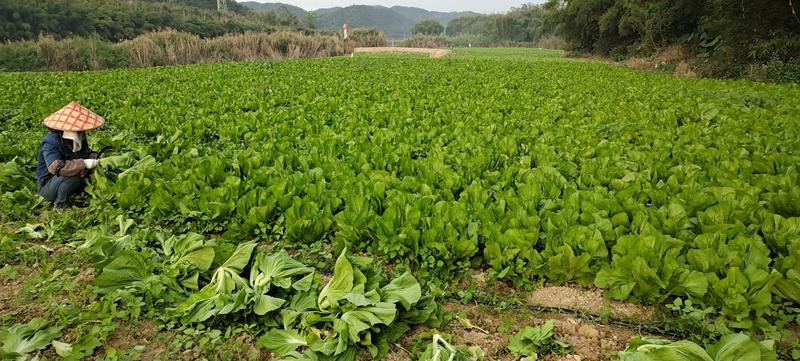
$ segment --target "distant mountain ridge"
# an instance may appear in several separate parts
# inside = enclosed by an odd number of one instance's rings
[[[399,6],[388,7],[372,5],[354,5],[345,7],[337,7],[320,9],[313,11],[315,18],[315,24],[318,28],[333,30],[338,29],[346,22],[351,28],[366,27],[375,27],[384,32],[388,39],[399,39],[411,36],[410,31],[414,24],[424,19],[433,19],[446,26],[449,21],[458,17],[464,16],[479,15],[473,12],[437,12],[415,7]],[[303,16],[307,11],[296,6],[280,3],[261,3],[249,1],[239,3],[257,11],[275,11],[284,8],[288,11],[298,16]]]

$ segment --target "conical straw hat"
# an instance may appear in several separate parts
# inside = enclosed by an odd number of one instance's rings
[[[102,126],[105,122],[104,118],[94,113],[88,109],[73,101],[68,104],[56,112],[44,119],[43,125],[51,129],[66,131],[84,131],[93,129]]]

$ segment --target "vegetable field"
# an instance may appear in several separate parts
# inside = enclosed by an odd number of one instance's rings
[[[451,318],[440,306],[445,302],[468,302],[459,286],[481,272],[493,288],[523,293],[544,283],[601,288],[608,299],[659,306],[683,336],[706,346],[744,332],[758,340],[774,340],[782,357],[800,356],[796,335],[800,288],[800,88],[735,81],[713,81],[638,72],[597,63],[562,59],[538,50],[475,50],[440,59],[394,56],[219,64],[75,73],[0,73],[0,228],[0,275],[8,298],[0,298],[0,326],[9,327],[42,318],[52,335],[43,350],[72,358],[134,359],[146,351],[108,344],[118,325],[145,320],[156,323],[163,334],[181,334],[179,350],[212,347],[217,355],[229,339],[290,359],[348,360],[378,358],[391,351],[406,331],[439,328]],[[83,205],[57,214],[36,193],[33,175],[37,147],[45,132],[40,119],[74,99],[109,119],[105,127],[88,135],[93,149],[111,147],[90,179]],[[236,339],[243,332],[253,340]]]

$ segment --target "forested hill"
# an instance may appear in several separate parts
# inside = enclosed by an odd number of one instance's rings
[[[397,6],[389,7],[365,5],[353,5],[345,7],[324,8],[313,11],[315,18],[314,24],[321,29],[333,30],[339,28],[342,24],[346,23],[352,27],[374,27],[379,29],[389,38],[401,38],[410,35],[411,28],[419,21],[425,19],[433,19],[446,26],[449,21],[458,17],[476,15],[476,13],[468,12],[439,12],[413,7]],[[260,3],[249,1],[240,4],[258,11],[279,11],[282,7],[291,13],[299,13],[300,8],[290,5],[278,3]]]
[[[436,12],[419,8],[396,6],[390,8],[379,6],[354,5],[342,8],[322,9],[315,11],[316,16],[315,25],[322,29],[335,29],[346,23],[354,27],[375,27],[381,30],[389,38],[403,38],[411,35],[411,28],[419,21],[425,19],[435,19],[445,27],[450,20],[462,16],[477,15],[471,12]]]
[[[405,35],[410,35],[410,29],[415,23],[392,9],[380,6],[355,5],[342,8],[318,9],[315,13],[315,24],[318,28],[325,29],[338,29],[342,24],[347,23],[351,28],[364,27],[375,27],[382,31],[389,38],[401,38]]]
[[[114,42],[132,38],[151,31],[169,28],[206,37],[218,36],[226,33],[248,31],[265,31],[284,26],[295,27],[299,25],[297,17],[286,14],[270,13],[259,13],[233,1],[228,2],[228,10],[221,13],[216,10],[216,0],[174,0],[167,2],[156,0],[3,0],[0,4],[0,41],[7,41],[33,39],[41,35],[52,35],[58,37],[82,37],[97,36],[105,40]]]
[[[307,11],[300,7],[288,4],[282,3],[264,3],[252,1],[246,1],[244,2],[239,2],[238,5],[244,6],[256,11],[267,12],[276,12],[285,11],[298,17],[302,17],[306,15]]]

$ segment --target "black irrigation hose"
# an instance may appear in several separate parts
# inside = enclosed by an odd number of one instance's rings
[[[512,310],[518,310],[524,308],[533,311],[551,313],[557,313],[570,316],[591,322],[616,326],[634,330],[641,334],[643,333],[676,339],[685,339],[685,335],[673,331],[650,325],[646,325],[622,319],[606,317],[601,317],[588,313],[567,308],[546,306],[513,304],[505,307],[498,307],[490,302],[482,300],[477,300],[473,302],[486,306],[503,309]],[[789,360],[793,358],[786,352],[777,352],[779,360]]]
[[[681,334],[674,331],[664,329],[657,326],[643,324],[623,319],[607,317],[600,317],[589,313],[566,308],[534,305],[524,305],[524,307],[530,310],[542,312],[548,312],[564,314],[578,318],[596,323],[605,324],[621,327],[637,331],[639,333],[645,333],[655,335],[681,339],[685,337]]]
[[[643,333],[676,339],[685,339],[684,334],[669,330],[656,326],[643,324],[618,318],[597,316],[590,313],[567,308],[548,306],[521,304],[512,304],[500,307],[493,303],[479,298],[472,301],[471,302],[497,309],[510,310],[518,310],[524,308],[533,311],[562,314],[589,321],[596,323],[605,324],[621,327],[636,331],[641,334]],[[449,300],[459,302],[458,298],[446,297],[442,300]],[[319,273],[324,275],[324,272]]]

